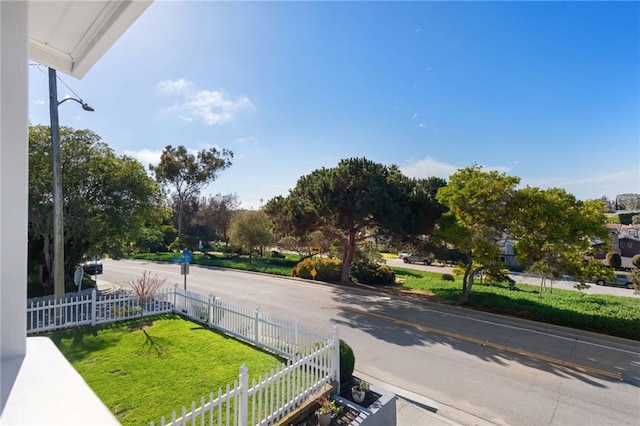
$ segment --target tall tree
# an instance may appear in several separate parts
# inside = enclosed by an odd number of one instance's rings
[[[260,210],[256,211],[250,210],[248,211],[241,211],[236,214],[231,221],[229,232],[230,241],[233,246],[244,249],[249,252],[249,260],[251,261],[254,249],[266,246],[274,242],[274,236],[270,228],[270,222],[268,217],[264,211]]]
[[[91,130],[76,130],[63,126],[60,130],[62,177],[64,198],[63,207],[64,224],[65,276],[69,282],[75,267],[85,255],[97,255],[108,254],[115,257],[121,254],[124,243],[134,241],[144,227],[145,220],[159,207],[161,194],[159,186],[147,174],[142,164],[130,157],[117,155]],[[38,125],[29,127],[29,243],[31,260],[43,265],[50,276],[52,270],[52,184],[50,128]]]
[[[200,224],[214,231],[216,235],[224,241],[228,246],[229,238],[228,233],[231,220],[238,208],[239,204],[238,198],[236,194],[229,194],[223,195],[219,193],[214,196],[201,199],[200,208],[198,214],[198,220]]]
[[[609,238],[608,231],[604,224],[606,219],[602,200],[580,201],[563,189],[553,188],[545,190],[529,186],[518,190],[510,204],[509,232],[516,242],[516,249],[519,261],[528,268],[539,270],[546,268],[546,278],[555,279],[566,273],[570,274],[580,281],[579,289],[588,280],[606,273],[601,262],[587,260],[584,255],[589,250],[591,238],[596,237],[606,242]]]
[[[217,178],[219,173],[230,166],[233,155],[232,151],[226,149],[218,150],[216,147],[200,151],[194,156],[183,146],[174,147],[168,144],[163,151],[158,166],[149,165],[149,169],[155,174],[157,181],[172,189],[177,200],[178,218],[178,238],[182,237],[184,222],[184,211],[187,201],[193,197],[198,197],[201,190]]]
[[[472,288],[474,276],[486,269],[498,267],[499,250],[497,243],[504,238],[509,216],[509,204],[516,192],[516,186],[521,179],[515,177],[507,176],[496,171],[484,172],[479,164],[459,170],[451,176],[447,186],[439,188],[436,199],[449,209],[442,222],[439,235],[442,239],[458,246],[465,256],[465,271],[463,279],[463,286],[460,303],[467,303]]]
[[[351,265],[353,261],[357,241],[366,238],[373,229],[380,229],[393,234],[400,233],[404,234],[417,223],[416,216],[417,212],[412,209],[417,181],[408,178],[402,174],[396,166],[388,166],[370,161],[365,158],[352,158],[343,160],[333,169],[322,168],[300,178],[288,197],[276,197],[267,203],[266,210],[272,217],[278,231],[298,236],[302,236],[315,230],[320,230],[327,236],[338,239],[343,245],[342,258],[341,281],[349,282]]]

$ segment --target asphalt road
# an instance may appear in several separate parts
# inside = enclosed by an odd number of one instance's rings
[[[436,401],[439,407],[438,413],[464,424],[537,425],[638,425],[640,398],[640,346],[637,342],[485,314],[454,307],[417,302],[373,292],[250,273],[191,265],[186,288],[202,294],[212,293],[226,301],[252,307],[260,306],[264,312],[286,317],[295,317],[301,322],[314,327],[329,330],[338,323],[341,337],[352,346],[356,355],[356,369],[369,376]],[[136,261],[120,261],[104,260],[104,272],[97,278],[121,284],[147,270],[167,278],[167,285],[184,284],[177,265]]]

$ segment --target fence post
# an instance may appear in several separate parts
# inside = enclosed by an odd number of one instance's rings
[[[336,375],[337,389],[340,389],[340,341],[339,334],[338,325],[335,325],[333,329],[333,333],[332,337],[334,350],[333,353],[333,369]]]
[[[293,337],[294,341],[294,349],[292,353],[296,353],[298,352],[299,338],[298,336],[299,332],[297,319],[294,316],[293,320],[294,326],[294,331],[293,329],[294,335]]]
[[[210,293],[208,299],[208,324],[211,329],[213,326],[213,293]]]
[[[247,425],[248,419],[248,367],[244,363],[240,368],[240,381],[241,393],[240,397],[239,420],[238,425]]]
[[[254,333],[254,337],[256,346],[260,346],[260,307],[258,306],[255,311],[255,316]]]
[[[177,307],[177,300],[178,284],[176,283],[174,284],[173,301],[173,311],[174,313],[178,312]]]
[[[96,325],[97,307],[97,293],[95,288],[94,288],[91,293],[91,325],[94,326]]]

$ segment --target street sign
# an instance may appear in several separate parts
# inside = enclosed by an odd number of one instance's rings
[[[189,265],[191,265],[187,262],[184,262],[180,264],[181,268],[181,275],[188,275],[189,273]]]
[[[315,277],[317,274],[317,272],[315,268],[313,268],[310,272],[312,276],[312,277],[315,281]]]
[[[188,250],[184,249],[182,253],[183,255],[183,261],[186,262],[191,262],[192,260],[192,252]]]
[[[321,251],[321,247],[319,246],[312,246],[310,249],[312,254],[319,254]]]
[[[75,270],[74,275],[74,282],[76,286],[80,286],[82,282],[83,278],[84,271],[82,266],[78,266]]]

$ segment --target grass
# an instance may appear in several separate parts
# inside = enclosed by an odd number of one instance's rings
[[[183,405],[189,408],[192,401],[199,402],[202,395],[208,400],[209,393],[234,382],[238,378],[240,365],[246,364],[252,377],[267,373],[281,364],[280,358],[173,314],[152,317],[153,325],[144,330],[134,329],[138,322],[132,321],[69,330],[52,333],[50,337],[69,361],[104,403],[124,426],[148,424],[152,421],[158,423],[161,417],[169,418],[173,410],[179,411]]]
[[[554,289],[552,293],[544,292],[540,298],[539,286],[523,284],[517,284],[514,291],[507,283],[479,283],[476,279],[467,306],[484,311],[527,319],[637,340],[640,340],[640,304],[637,299],[597,294],[588,294],[578,291]],[[442,300],[455,301],[459,298],[462,285],[462,278],[457,276],[454,282],[442,280],[440,273],[413,270],[402,268],[394,268],[397,276],[402,279],[404,289],[428,294]]]
[[[211,252],[207,254],[193,254],[193,260],[191,263],[210,266],[222,267],[241,270],[265,273],[284,276],[290,276],[291,270],[299,261],[300,256],[295,254],[287,254],[284,258],[268,257],[259,258],[255,256],[249,261],[249,256],[235,256],[231,257],[219,252]],[[131,258],[136,259],[170,262],[174,258],[180,258],[183,256],[179,253],[142,253],[132,255]]]

